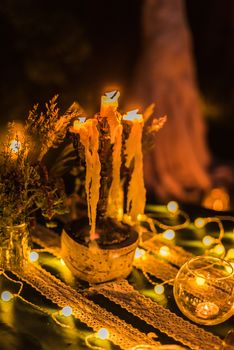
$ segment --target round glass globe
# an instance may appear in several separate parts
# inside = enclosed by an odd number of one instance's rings
[[[234,308],[234,288],[233,269],[232,265],[228,262],[219,258],[208,256],[199,256],[190,260],[183,265],[176,276],[173,289],[175,300],[181,312],[191,320],[199,324],[208,325],[215,325],[223,322],[233,315]]]

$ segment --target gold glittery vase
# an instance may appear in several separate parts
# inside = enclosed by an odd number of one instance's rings
[[[133,259],[138,242],[138,234],[134,231],[130,241],[126,242],[124,246],[118,248],[115,243],[115,247],[103,249],[94,244],[88,247],[79,243],[70,237],[66,231],[62,232],[61,242],[62,256],[67,266],[72,272],[77,277],[90,283],[99,283],[108,281],[119,278],[125,278],[131,273]]]
[[[26,223],[23,223],[19,225],[7,226],[0,226],[0,269],[7,270],[18,270],[22,269],[25,263],[28,259],[29,249],[29,232]]]

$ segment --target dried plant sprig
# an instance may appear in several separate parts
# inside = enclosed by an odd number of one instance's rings
[[[62,183],[49,176],[46,168],[42,162],[45,155],[50,149],[58,146],[65,137],[70,121],[79,115],[79,105],[75,103],[68,109],[64,115],[60,116],[57,104],[57,95],[46,105],[46,110],[43,114],[38,112],[38,105],[34,106],[27,119],[24,127],[20,131],[16,131],[16,125],[13,123],[9,123],[6,139],[0,151],[0,226],[8,226],[18,224],[30,220],[39,208],[43,216],[50,219],[56,214],[60,214],[66,212],[65,201],[65,196]],[[36,149],[39,152],[35,153]]]
[[[158,118],[153,118],[152,119],[155,108],[155,104],[150,104],[146,109],[143,114],[144,122],[145,124],[143,132],[143,139],[142,143],[143,149],[144,152],[148,151],[155,146],[155,137],[158,131],[163,127],[167,120],[167,116],[165,116]]]
[[[38,105],[35,105],[29,114],[26,124],[26,132],[33,137],[36,144],[37,154],[37,158],[40,162],[44,158],[45,154],[52,148],[56,148],[63,140],[66,134],[68,126],[72,120],[80,115],[81,111],[80,106],[75,101],[71,106],[63,115],[59,115],[59,109],[57,106],[57,101],[58,95],[55,95],[46,105],[46,111],[44,112],[38,113]]]

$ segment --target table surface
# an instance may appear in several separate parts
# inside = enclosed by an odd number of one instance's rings
[[[0,301],[0,350],[24,350],[28,349],[39,350],[66,350],[88,349],[84,341],[86,336],[93,333],[93,331],[73,317],[64,318],[60,321],[69,325],[69,328],[62,327],[55,323],[53,319],[47,314],[17,298],[7,302]],[[174,300],[171,286],[165,286],[166,291],[165,296],[158,298],[155,294],[152,286],[146,280],[141,271],[134,268],[128,280],[137,290],[179,315],[183,317]],[[203,254],[203,246],[201,242],[202,237],[206,234],[211,234],[217,232],[217,225],[211,223],[206,229],[196,230],[192,224],[185,229],[176,232],[176,243],[185,249],[190,251],[197,255]],[[47,270],[71,286],[76,282],[68,269],[62,265],[59,259],[43,251],[40,255],[39,263]],[[116,305],[100,296],[95,298],[95,302],[144,332],[152,331],[152,328]],[[31,287],[24,283],[23,293],[22,294],[25,299],[42,308],[51,314],[57,311],[58,307],[41,295]],[[205,329],[223,338],[234,325],[234,316],[220,325],[202,327]],[[223,242],[226,249],[234,247],[234,240],[233,223],[225,222],[225,236]],[[193,207],[186,207],[185,209],[189,214],[192,221],[199,216],[213,216],[217,213]],[[166,210],[164,206],[148,206],[148,210],[153,211],[155,216],[160,219],[164,220],[166,216]],[[2,276],[0,279],[0,290],[9,290],[13,292],[17,291],[18,286],[8,281]],[[113,350],[120,349],[107,340],[97,343],[106,349]],[[156,333],[162,343],[175,343],[172,339],[162,334],[156,330]],[[229,215],[234,215],[233,213],[225,213]]]

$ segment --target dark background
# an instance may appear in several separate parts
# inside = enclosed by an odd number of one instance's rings
[[[77,99],[89,113],[98,109],[100,94],[109,87],[116,86],[121,89],[123,104],[126,99],[135,73],[135,67],[141,53],[141,17],[143,1],[139,0],[98,1],[82,0],[60,1],[2,0],[0,6],[0,36],[1,44],[0,67],[1,72],[0,87],[0,98],[1,118],[0,122],[2,126],[9,120],[23,119],[33,104],[37,102],[44,102],[57,93],[60,95],[60,105],[64,108]],[[189,23],[193,34],[195,59],[196,59],[198,76],[205,116],[208,124],[210,147],[218,160],[229,162],[234,159],[233,144],[234,135],[233,102],[233,61],[234,23],[233,19],[234,7],[232,0],[187,0],[186,3]]]

